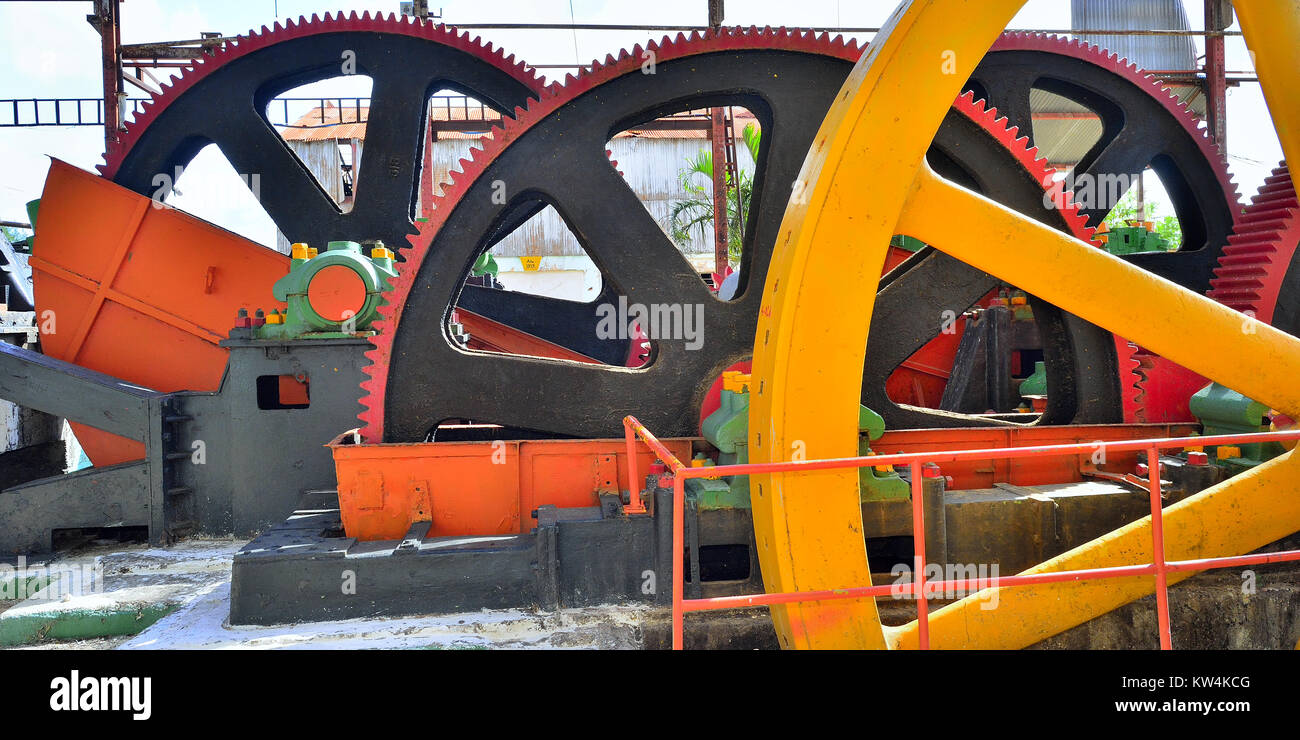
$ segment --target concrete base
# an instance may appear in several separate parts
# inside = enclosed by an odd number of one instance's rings
[[[244,543],[232,540],[190,540],[167,550],[116,546],[93,547],[72,556],[30,565],[22,587],[29,590],[22,599],[0,600],[0,645],[40,648],[207,649],[252,648],[375,649],[667,649],[671,643],[671,613],[666,607],[646,605],[603,605],[554,610],[518,609],[483,610],[444,615],[297,623],[280,626],[233,626],[229,623],[231,562]],[[1300,638],[1300,565],[1282,564],[1253,568],[1201,574],[1170,589],[1174,646],[1179,649],[1293,649]],[[1037,644],[1035,649],[1154,649],[1158,647],[1154,598],[1148,597]],[[776,641],[767,609],[688,614],[685,629],[686,649],[776,649]],[[898,625],[915,617],[912,602],[879,600],[884,623]],[[61,596],[71,577],[63,575],[82,568],[93,574],[83,593]],[[0,568],[0,594],[15,594],[19,580]],[[1265,548],[1269,550],[1300,548],[1300,536]]]
[[[152,549],[145,546],[124,547],[117,545],[90,547],[73,555],[40,562],[15,561],[5,568],[0,589],[0,605],[8,605],[0,614],[0,646],[17,646],[53,640],[85,640],[135,634],[203,594],[212,586],[229,580],[230,560],[243,542],[228,540],[198,540],[170,549]]]

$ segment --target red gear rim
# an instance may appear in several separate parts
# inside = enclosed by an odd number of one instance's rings
[[[197,59],[192,66],[184,67],[180,75],[162,83],[160,95],[142,104],[138,115],[106,150],[104,164],[97,167],[102,176],[113,179],[123,160],[156,117],[197,82],[230,61],[283,41],[314,35],[352,31],[389,33],[427,39],[464,51],[479,58],[513,77],[539,96],[545,87],[534,69],[490,43],[449,26],[393,15],[371,14],[368,10],[359,15],[355,11],[347,15],[327,13],[322,19],[314,13],[310,19],[303,17],[255,30],[223,44],[210,54]]]
[[[369,378],[362,382],[362,438],[373,441],[382,440],[384,408],[393,338],[415,275],[428,253],[431,241],[470,184],[507,147],[532,126],[563,105],[599,85],[640,68],[647,59],[659,61],[733,49],[778,48],[800,50],[856,61],[861,52],[856,42],[809,31],[750,27],[725,29],[663,39],[606,56],[604,62],[594,61],[589,70],[548,86],[540,98],[514,110],[513,116],[503,118],[504,126],[458,163],[459,171],[452,171],[427,222],[417,224],[419,233],[408,238],[411,246],[401,250],[404,259],[379,310],[382,318],[373,324],[380,333],[371,340],[375,347],[366,354],[371,363],[363,369]],[[993,49],[1032,49],[1063,53],[1100,64],[1138,84],[1153,88],[1155,95],[1200,142],[1230,200],[1238,200],[1224,160],[1196,123],[1195,117],[1164,88],[1115,55],[1083,43],[1040,34],[1007,34],[996,43]],[[1076,236],[1091,241],[1092,232],[1047,164],[1009,122],[969,96],[968,104],[979,107],[979,113],[1002,123],[992,131],[1040,181],[1066,214]],[[1135,367],[1126,341],[1116,337],[1126,407],[1137,399]]]

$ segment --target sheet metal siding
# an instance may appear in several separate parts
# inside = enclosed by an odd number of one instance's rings
[[[343,187],[340,167],[341,159],[337,141],[331,140],[290,140],[286,142],[300,160],[315,177],[321,186],[337,203],[343,199]],[[290,243],[286,237],[277,231],[276,249],[286,255],[290,250]],[[314,245],[323,250],[326,245]]]
[[[1182,0],[1071,0],[1072,28],[1106,30],[1186,30],[1190,27]],[[1193,38],[1185,36],[1117,36],[1079,35],[1080,39],[1108,49],[1128,59],[1141,68],[1153,70],[1186,70],[1195,68],[1197,53]]]
[[[677,174],[688,167],[687,161],[709,146],[707,141],[696,139],[654,139],[625,137],[613,140],[609,146],[618,168],[667,235],[671,204],[683,196]],[[503,256],[580,256],[586,254],[554,208],[547,208],[495,247],[492,254]],[[465,158],[474,142],[461,139],[441,139],[433,144],[434,173],[436,181],[445,182],[451,169],[459,169],[458,160]],[[696,235],[684,252],[689,254],[712,253],[712,231],[702,236]],[[737,153],[742,171],[753,173],[753,162],[742,142],[737,142]],[[703,177],[696,178],[708,187]]]

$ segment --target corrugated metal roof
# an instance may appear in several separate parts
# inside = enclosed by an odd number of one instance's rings
[[[336,139],[365,139],[365,123],[370,108],[352,106],[341,108],[329,103],[325,107],[316,107],[301,116],[288,127],[278,127],[285,141],[320,141]]]

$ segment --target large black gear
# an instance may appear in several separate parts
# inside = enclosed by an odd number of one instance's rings
[[[751,353],[766,267],[789,195],[809,146],[856,56],[799,49],[798,34],[760,35],[724,32],[726,39],[699,38],[659,46],[656,74],[644,75],[627,59],[613,60],[545,97],[469,163],[438,208],[444,214],[415,239],[370,369],[367,430],[389,441],[424,440],[443,420],[467,418],[513,428],[579,436],[619,434],[623,415],[635,411],[643,421],[665,435],[692,435],[695,415],[708,383],[723,369]],[[705,304],[705,351],[690,352],[682,340],[659,338],[650,366],[637,370],[579,365],[529,357],[467,352],[453,345],[432,325],[476,290],[463,288],[463,278],[473,260],[501,234],[501,226],[536,210],[540,202],[554,206],[607,277],[604,293],[591,304],[569,303],[567,325],[595,338],[599,307],[625,295],[629,303]],[[715,299],[608,161],[604,143],[617,132],[675,111],[721,105],[744,106],[756,114],[764,133],[736,300],[724,303]],[[1104,423],[1123,418],[1113,344],[1109,332],[1037,304],[1054,398],[1042,422]],[[872,336],[885,335],[884,346],[918,346],[937,334],[942,307],[965,310],[997,281],[944,256],[922,254],[887,281],[886,310],[876,310]],[[1064,229],[1061,212],[1043,207],[1043,184],[1010,174],[1024,167],[995,139],[949,121],[940,132],[930,161],[943,174]],[[863,397],[894,426],[998,423],[989,419],[945,415],[898,406],[884,398],[883,381],[914,347],[878,364],[869,362]],[[495,316],[481,296],[473,309],[509,324],[559,302],[519,294],[497,294]],[[938,268],[945,275],[934,304],[916,308],[916,278]],[[493,205],[490,188],[500,180],[515,194],[506,205]]]
[[[323,246],[331,240],[378,241],[402,245],[414,231],[414,213],[430,95],[442,89],[454,89],[507,113],[537,94],[543,87],[530,68],[454,29],[397,18],[354,14],[292,23],[237,38],[174,79],[108,151],[102,174],[128,189],[151,196],[158,188],[157,175],[173,176],[210,143],[215,143],[238,173],[259,175],[258,199],[276,226],[291,241]],[[340,76],[347,61],[355,61],[355,73],[371,77],[373,86],[353,208],[344,213],[268,122],[266,107],[276,96],[301,85]]]

